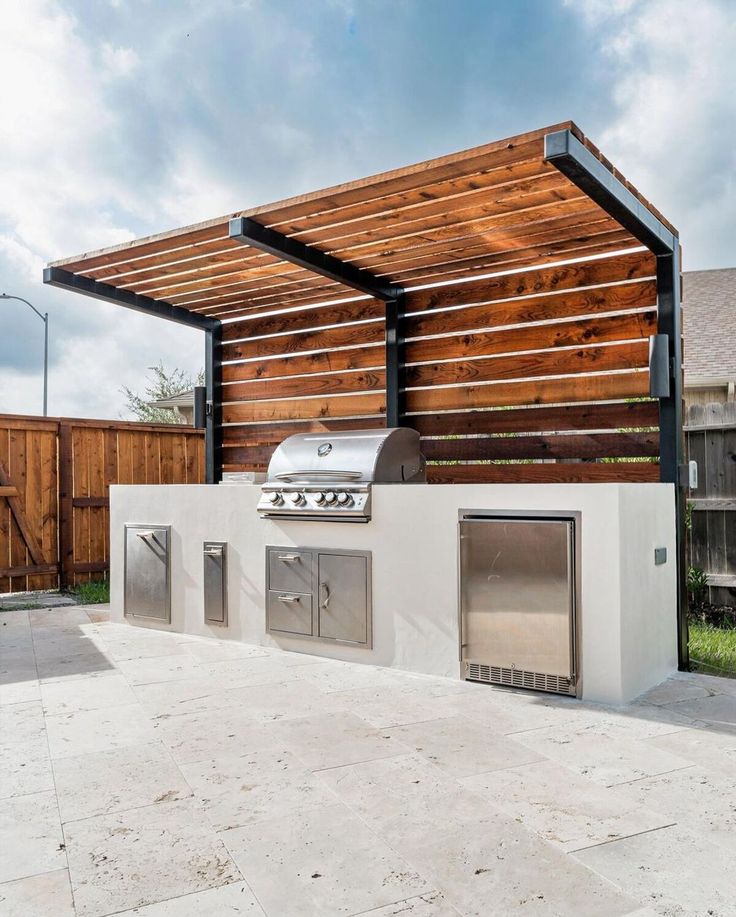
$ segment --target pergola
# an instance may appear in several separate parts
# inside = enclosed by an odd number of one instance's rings
[[[224,470],[262,469],[278,441],[292,432],[408,424],[422,433],[432,481],[661,481],[674,483],[681,530],[682,397],[679,239],[675,230],[569,121],[484,146],[56,262],[44,269],[45,282],[206,331],[207,481],[217,482]],[[681,662],[687,655],[683,593],[681,597]]]

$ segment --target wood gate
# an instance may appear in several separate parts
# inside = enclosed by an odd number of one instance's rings
[[[0,593],[70,586],[106,574],[109,566],[109,485],[114,484],[155,484],[200,483],[204,482],[204,439],[202,431],[179,425],[156,425],[116,421],[0,415]]]

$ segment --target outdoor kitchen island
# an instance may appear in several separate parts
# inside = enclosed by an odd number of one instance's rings
[[[170,526],[170,624],[135,618],[134,623],[195,635],[207,635],[436,676],[461,678],[458,602],[458,521],[460,512],[576,515],[579,552],[578,614],[580,695],[585,699],[616,704],[629,701],[677,669],[676,631],[671,624],[676,603],[675,518],[671,484],[588,484],[372,485],[372,520],[367,523],[261,519],[256,510],[262,488],[252,485],[111,486],[111,607],[113,620],[124,621],[124,584],[125,526]],[[372,552],[372,648],[266,631],[266,547]],[[226,626],[205,622],[203,545],[226,543]]]

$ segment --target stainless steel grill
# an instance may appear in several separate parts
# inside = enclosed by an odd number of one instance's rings
[[[360,430],[329,434],[296,434],[285,439],[273,453],[257,510],[262,517],[367,522],[371,517],[371,484],[376,483],[416,483],[425,481],[425,462],[420,450],[419,433],[407,427],[374,430]]]

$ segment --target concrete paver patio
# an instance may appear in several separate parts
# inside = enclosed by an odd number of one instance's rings
[[[736,914],[736,681],[680,674],[626,708],[607,708],[566,698],[513,692],[234,643],[110,624],[97,606],[0,612],[0,912],[6,917],[100,917],[111,914],[163,917],[366,915],[373,917],[463,917],[517,914],[581,917]]]

